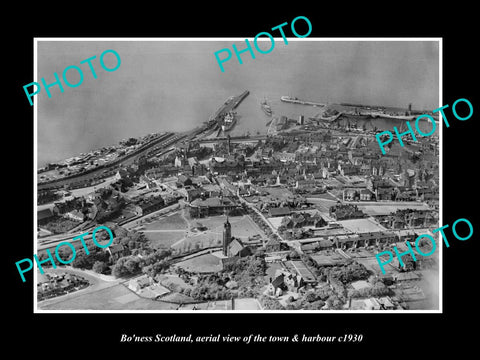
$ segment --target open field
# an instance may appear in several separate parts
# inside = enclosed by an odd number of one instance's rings
[[[150,232],[144,232],[145,237],[151,242],[152,247],[157,248],[170,248],[172,244],[176,243],[176,242],[185,237],[185,232],[181,231],[152,231]]]
[[[238,299],[234,299],[234,306],[235,310],[262,310],[261,306],[257,299],[251,298],[236,298]]]
[[[173,291],[179,291],[186,288],[192,289],[194,287],[191,285],[186,283],[179,277],[175,275],[157,275],[156,279],[158,280],[161,285]]]
[[[182,268],[187,271],[192,272],[218,272],[222,270],[221,262],[219,258],[213,255],[209,254],[205,254],[177,263],[176,265]]]
[[[143,226],[145,230],[182,230],[187,229],[188,225],[179,212],[176,212],[166,216],[158,219],[153,218],[146,220]]]
[[[141,310],[163,310],[176,309],[175,305],[147,299],[141,298],[130,290],[125,286],[121,284],[117,284],[112,286],[93,292],[71,297],[62,301],[58,301],[54,303],[47,304],[39,303],[39,309],[46,310]]]

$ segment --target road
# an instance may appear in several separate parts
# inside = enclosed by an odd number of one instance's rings
[[[270,228],[272,232],[272,233],[277,235],[281,242],[284,242],[288,243],[280,234],[266,218],[261,211],[256,208],[256,206],[250,203],[237,194],[237,196],[240,202],[245,204],[246,205],[258,214],[263,220]]]

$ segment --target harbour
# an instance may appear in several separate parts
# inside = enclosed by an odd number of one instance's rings
[[[249,91],[247,90],[241,94],[237,96],[232,96],[227,99],[217,110],[210,118],[207,125],[207,129],[211,129],[214,131],[218,130],[217,135],[218,136],[222,133],[228,132],[233,128],[237,121],[236,114],[233,110],[237,108],[242,101],[249,95]]]

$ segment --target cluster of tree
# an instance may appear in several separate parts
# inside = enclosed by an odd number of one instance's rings
[[[112,270],[112,274],[118,277],[139,273],[145,267],[144,273],[154,276],[163,270],[169,267],[169,260],[172,253],[171,250],[162,249],[158,250],[151,248],[148,241],[142,232],[128,231],[114,224],[107,224],[114,234],[115,238],[113,244],[121,244],[124,248],[124,256],[117,260],[115,264],[112,263],[109,253],[103,249],[93,246],[88,246],[88,256],[83,248],[77,250],[75,260],[71,263],[73,267],[78,268],[92,270],[98,273],[107,274],[110,272],[110,266],[114,265]],[[71,257],[70,249],[62,248],[59,254],[63,260]],[[110,236],[105,232],[98,232],[96,235],[97,241],[107,240]],[[141,257],[136,256],[141,254]]]
[[[237,262],[232,264],[224,269],[229,275],[230,278],[237,282],[239,288],[239,292],[248,297],[255,296],[261,292],[261,288],[265,285],[264,278],[267,266],[263,257],[254,255],[243,258],[237,260]]]
[[[333,294],[335,295],[330,296],[326,301],[326,305],[327,305],[329,309],[336,310],[340,310],[342,309],[344,304],[345,304],[346,299],[340,296]]]
[[[258,295],[261,287],[265,283],[260,283],[258,279],[262,279],[265,274],[266,264],[262,257],[251,256],[239,259],[235,262],[226,264],[224,270],[218,273],[206,275],[199,275],[195,286],[192,290],[188,289],[183,290],[184,294],[200,301],[221,300],[230,299],[236,297],[254,297]],[[178,275],[185,277],[184,271]],[[233,282],[236,285],[232,286]]]
[[[263,308],[267,310],[285,310],[285,307],[277,300],[264,295],[262,295],[259,300]]]
[[[141,263],[141,259],[137,257],[133,256],[126,256],[118,259],[112,270],[112,274],[116,277],[121,277],[133,275],[139,273],[142,269]]]
[[[55,215],[45,224],[41,226],[55,234],[61,234],[66,232],[72,229],[78,225],[80,224],[76,221],[72,220],[56,215]]]
[[[263,257],[255,256],[246,256],[248,257],[241,258],[234,262],[225,265],[224,272],[230,273],[232,278],[236,281],[242,280],[246,277],[255,279],[256,278],[265,276],[266,266],[265,261]]]
[[[327,287],[326,287],[319,289],[315,289],[307,292],[304,296],[305,301],[311,303],[319,300],[326,301],[332,294],[331,290]]]
[[[151,248],[149,242],[143,233],[132,231],[128,231],[116,225],[108,225],[115,235],[113,244],[120,244],[124,246],[125,250],[124,252],[125,256],[119,259],[112,270],[112,274],[118,277],[135,274],[141,271],[145,267],[144,273],[154,276],[170,266],[170,258],[173,252],[168,249],[155,249]],[[111,260],[108,252],[101,248],[91,245],[88,248],[88,255],[83,248],[76,249],[76,254],[75,258],[71,263],[72,267],[80,269],[92,270],[100,274],[108,274],[110,271],[110,266],[114,265]],[[64,247],[59,249],[59,256],[66,261],[72,257],[72,251]],[[107,240],[110,236],[105,232],[98,232],[96,235],[97,241]],[[38,259],[43,260],[47,259],[46,253],[40,253]],[[41,266],[48,267],[50,261]],[[136,256],[141,254],[141,258]]]
[[[42,190],[44,191],[39,191],[37,195],[37,204],[40,205],[58,200],[61,196],[58,192],[51,190]]]
[[[315,300],[317,301],[309,302],[306,305],[305,303],[301,309],[308,310],[320,310],[325,306],[325,302],[321,300]],[[288,310],[288,305],[287,308]]]
[[[306,265],[312,267],[316,269],[315,274],[321,278],[320,280],[324,281],[327,279],[340,281],[343,285],[359,280],[364,280],[368,279],[371,273],[365,266],[353,260],[351,260],[341,265],[331,266],[328,267],[324,266],[318,266],[316,262],[307,255],[303,255],[302,258]]]
[[[330,281],[330,285],[333,290],[334,294],[338,295],[344,301],[346,301],[347,294],[347,290],[342,282],[338,279],[334,277],[332,277],[328,280]]]
[[[142,272],[148,275],[153,278],[158,274],[164,271],[169,268],[170,264],[170,258],[172,254],[172,250],[158,250],[153,253],[147,256],[142,259]]]
[[[120,244],[124,246],[131,254],[136,255],[138,254],[143,255],[148,255],[156,251],[150,247],[148,240],[143,233],[134,231],[130,231],[121,236],[117,236],[114,241],[115,244]]]
[[[76,250],[76,256],[74,260],[71,264],[74,268],[93,270],[100,273],[108,273],[109,255],[107,252],[102,249],[95,246],[88,247],[89,252],[88,256],[83,248]],[[100,265],[96,264],[96,269],[93,269],[93,267],[96,262],[103,263],[107,266],[107,268],[103,268],[100,272]],[[64,255],[60,254],[62,259],[68,259],[70,255],[66,254]],[[61,253],[64,249],[60,249]],[[66,250],[67,254],[70,250]]]
[[[292,297],[290,297],[287,301],[286,310],[321,310],[325,305],[325,301],[322,300],[318,298],[314,298],[310,296],[308,299],[300,297],[300,298],[296,300]],[[307,294],[310,295],[310,293]]]
[[[365,288],[363,288],[359,290],[354,290],[349,292],[350,297],[355,298],[359,298],[376,297],[387,296],[392,294],[392,292],[383,282],[379,281],[377,281],[374,285],[373,287]]]
[[[155,250],[149,253],[144,249],[144,256],[140,257],[133,255],[125,256],[118,259],[112,270],[112,274],[116,277],[120,277],[133,275],[142,272],[152,277],[152,278],[163,271],[169,268],[170,262],[171,251],[167,250]],[[140,250],[136,249],[135,253],[138,255]]]
[[[104,261],[102,261],[96,260],[92,267],[92,270],[100,274],[109,274],[111,270],[107,263]]]
[[[227,274],[220,272],[221,273],[199,275],[197,279],[195,287],[191,288],[184,288],[181,292],[185,295],[189,296],[198,301],[226,300],[237,296],[237,292],[231,290],[226,286],[230,279]],[[182,271],[179,275],[187,282],[189,282],[187,274]]]
[[[209,301],[226,300],[231,299],[236,296],[236,292],[232,292],[231,290],[213,283],[206,283],[198,286],[192,289],[188,289],[188,288],[183,291],[184,294],[191,297],[196,300],[201,301]]]
[[[291,296],[287,301],[286,310],[321,310],[326,304],[329,309],[342,309],[346,301],[346,297],[340,296],[333,290],[328,287],[323,287],[325,288],[309,290],[296,300]]]

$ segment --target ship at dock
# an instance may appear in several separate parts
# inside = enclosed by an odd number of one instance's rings
[[[272,116],[272,110],[270,106],[267,103],[266,99],[264,99],[261,103],[261,107],[264,112],[267,116]]]
[[[223,121],[221,123],[220,127],[223,132],[227,132],[231,130],[235,124],[237,119],[236,118],[236,112],[232,111],[230,111],[223,117]]]
[[[310,105],[316,107],[324,107],[325,105],[325,104],[308,101],[301,100],[296,97],[286,96],[282,96],[280,99],[281,101],[289,103],[299,104],[306,105]]]
[[[223,132],[227,132],[233,128],[237,120],[236,114],[233,110],[237,108],[242,101],[249,95],[249,91],[247,90],[241,94],[237,96],[231,96],[224,101],[224,102],[209,119],[210,120],[204,122],[204,134],[210,134],[214,132],[218,131],[217,136]]]

